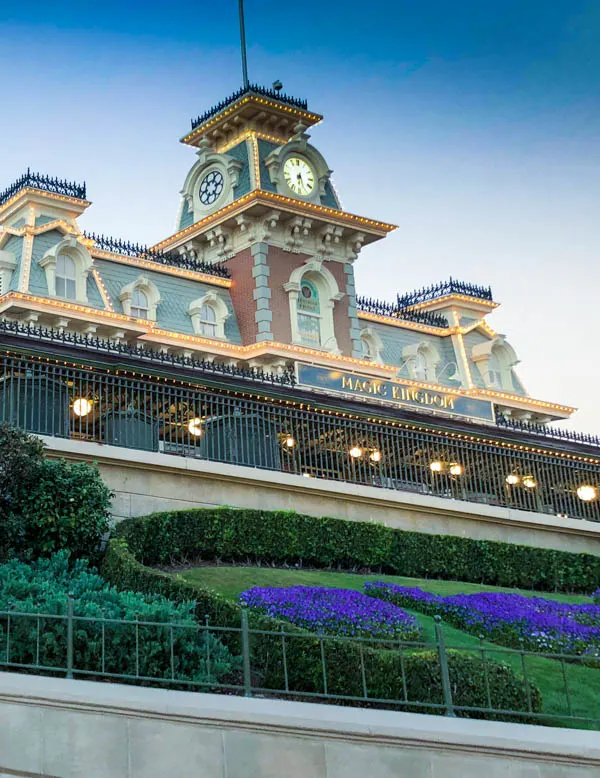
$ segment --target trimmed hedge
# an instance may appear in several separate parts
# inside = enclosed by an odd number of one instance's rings
[[[338,699],[341,704],[391,707],[428,713],[445,712],[440,706],[443,702],[442,685],[438,656],[434,651],[407,651],[403,653],[378,650],[350,641],[326,639],[324,644],[327,672],[327,694],[348,698],[363,696],[363,671],[368,694],[374,702]],[[540,691],[514,674],[508,666],[492,660],[485,662],[470,654],[448,651],[448,665],[454,705],[484,709],[491,706],[504,710],[522,711],[524,716],[460,711],[458,715],[493,719],[531,721],[526,711],[541,712],[542,702]],[[188,582],[180,576],[159,572],[138,562],[123,538],[109,540],[101,573],[115,588],[163,595],[176,602],[195,602],[196,617],[203,619],[208,616],[211,623],[221,626],[239,628],[241,620],[241,607],[211,590]],[[250,627],[277,632],[283,625],[288,636],[285,642],[289,698],[306,699],[305,695],[325,694],[321,660],[321,641],[289,623],[265,617],[249,611]],[[286,687],[281,636],[251,634],[253,684],[275,694]],[[240,632],[222,632],[218,637],[235,655],[240,653]],[[408,699],[407,704],[401,706],[379,701]]]
[[[316,518],[291,512],[228,508],[224,507],[157,513],[144,517],[125,520],[117,526],[114,536],[125,539],[137,559],[144,564],[153,565],[210,560],[304,566],[345,570],[364,569],[413,577],[445,579],[499,586],[539,590],[589,593],[600,586],[600,558],[590,554],[574,553],[507,543],[458,537],[426,534],[395,529],[380,524],[348,521],[328,517]]]

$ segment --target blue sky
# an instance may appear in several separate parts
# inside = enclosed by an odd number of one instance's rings
[[[346,210],[399,224],[399,230],[382,243],[365,249],[356,266],[358,285],[363,293],[384,298],[450,276],[490,284],[502,306],[489,322],[508,337],[522,361],[518,371],[532,396],[579,406],[571,427],[600,433],[597,387],[600,378],[594,338],[599,323],[600,105],[600,3],[587,0],[476,0],[372,0],[368,3],[305,0],[302,4],[246,0],[250,78],[268,85],[278,77],[290,93],[308,98],[310,107],[326,116],[311,138],[328,160]],[[40,3],[0,10],[0,55],[2,114],[0,129],[0,189],[28,167],[86,182],[93,205],[81,222],[87,229],[150,243],[173,232],[180,187],[194,159],[194,151],[178,143],[192,117],[240,86],[237,0],[214,3]]]

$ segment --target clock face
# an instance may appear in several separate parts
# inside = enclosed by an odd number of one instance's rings
[[[285,162],[283,171],[286,182],[290,189],[297,194],[302,195],[308,195],[313,191],[315,184],[315,177],[312,169],[306,161],[297,157],[290,157]]]
[[[201,181],[199,189],[199,199],[201,204],[205,206],[210,206],[217,200],[223,191],[224,187],[224,175],[218,170],[212,170]]]

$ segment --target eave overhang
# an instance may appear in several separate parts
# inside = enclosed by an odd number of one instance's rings
[[[380,239],[396,229],[397,225],[381,222],[312,203],[261,190],[254,190],[212,214],[167,238],[151,247],[155,251],[169,251],[184,245],[192,239],[215,227],[231,222],[235,224],[235,218],[242,214],[253,216],[266,216],[274,210],[296,216],[308,217],[315,221],[319,221],[355,231],[364,235],[364,245]]]

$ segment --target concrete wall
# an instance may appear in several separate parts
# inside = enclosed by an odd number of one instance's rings
[[[597,778],[600,774],[600,741],[598,733],[533,726],[311,704],[199,694],[0,673],[0,774],[67,778],[293,778]]]
[[[44,441],[51,456],[97,462],[106,481],[116,494],[112,508],[116,519],[142,515],[157,511],[192,507],[225,505],[240,507],[292,510],[314,516],[330,516],[356,521],[374,521],[402,529],[501,541],[600,555],[600,523],[555,517],[543,514],[346,483],[307,478],[283,473],[90,443],[46,437]]]

